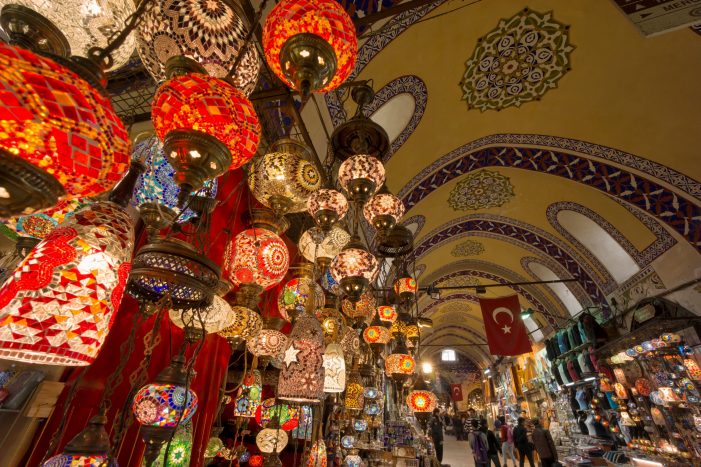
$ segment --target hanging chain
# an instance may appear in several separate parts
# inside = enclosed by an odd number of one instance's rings
[[[250,44],[261,19],[262,19],[263,13],[266,7],[268,0],[263,0],[257,12],[254,20],[244,40],[240,51],[226,77],[227,78],[232,78],[234,77],[243,58]]]
[[[110,38],[108,43],[104,48],[94,47],[89,49],[88,53],[92,60],[101,66],[109,68],[113,65],[113,61],[111,54],[122,45],[129,35],[141,22],[144,14],[152,0],[141,0],[134,12],[125,20],[124,28],[120,31],[113,34]]]

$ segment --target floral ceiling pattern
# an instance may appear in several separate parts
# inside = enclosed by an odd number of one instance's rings
[[[501,206],[514,197],[514,191],[509,179],[497,172],[488,170],[482,170],[470,173],[458,183],[449,195],[448,203],[454,210],[465,211],[482,209]]]
[[[455,257],[459,257],[474,256],[482,254],[485,250],[484,245],[476,241],[471,240],[467,240],[455,246],[451,251],[451,255]]]
[[[570,69],[570,54],[574,47],[569,41],[569,27],[552,19],[552,12],[540,13],[525,8],[510,19],[502,19],[496,28],[478,40],[477,45],[471,57],[466,63],[466,71],[460,84],[463,91],[463,99],[467,101],[469,107],[483,111],[491,109],[498,110],[539,99],[549,90],[556,87],[558,82]]]

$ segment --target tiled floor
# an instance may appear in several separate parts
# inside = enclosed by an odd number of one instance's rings
[[[451,467],[474,467],[474,461],[467,441],[457,441],[455,437],[447,434],[444,439],[444,454],[442,462],[443,465],[448,465]]]

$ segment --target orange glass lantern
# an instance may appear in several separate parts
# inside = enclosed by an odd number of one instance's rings
[[[418,413],[430,413],[437,407],[437,397],[431,391],[425,390],[412,390],[406,398],[406,402],[411,411]]]
[[[377,308],[377,311],[380,321],[385,322],[393,323],[397,320],[398,314],[396,309],[394,306],[386,305],[382,305]]]
[[[357,39],[354,26],[349,16],[338,1],[332,0],[282,0],[275,6],[266,19],[263,31],[263,45],[267,62],[272,70],[285,84],[307,96],[312,92],[327,92],[336,88],[347,79],[354,67],[357,55]]]
[[[252,104],[242,92],[223,80],[198,73],[192,73],[171,78],[157,90],[152,105],[152,119],[157,136],[163,141],[166,157],[175,170],[175,180],[181,187],[181,194],[187,194],[202,187],[205,181],[215,178],[230,169],[237,169],[253,157],[258,147],[261,130],[260,124]]]
[[[402,277],[397,280],[394,285],[394,291],[402,302],[409,300],[415,296],[417,289],[417,284],[416,280],[410,277]]]
[[[308,458],[307,467],[327,467],[327,451],[325,443],[323,439],[319,439],[314,442],[310,450],[309,456]]]
[[[390,333],[388,329],[382,326],[368,326],[363,332],[363,338],[366,343],[371,344],[383,345],[389,343],[391,339]]]
[[[403,339],[400,340],[393,353],[385,359],[385,368],[387,376],[397,381],[404,381],[415,372],[416,364],[405,345]]]
[[[376,300],[372,290],[369,290],[360,296],[360,299],[355,303],[345,298],[342,303],[342,312],[349,318],[354,319],[358,318],[365,319],[370,322],[376,308]]]
[[[225,254],[228,278],[234,285],[255,284],[267,290],[282,281],[289,268],[289,252],[283,240],[275,233],[269,230],[261,228],[252,228],[241,232],[234,238]]]
[[[51,60],[37,55],[27,50],[0,42],[0,157],[0,216],[7,217],[53,206],[61,198],[70,199],[98,194],[108,190],[119,180],[128,167],[130,159],[130,142],[124,126],[112,107],[110,101],[79,76]]]

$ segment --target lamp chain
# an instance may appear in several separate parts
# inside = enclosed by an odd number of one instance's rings
[[[126,19],[124,28],[120,31],[113,34],[108,43],[104,48],[94,47],[89,50],[89,54],[92,60],[102,66],[110,67],[112,63],[111,53],[121,46],[130,34],[140,23],[147,8],[152,0],[141,0],[135,11]]]
[[[263,0],[257,12],[254,20],[250,28],[241,48],[239,53],[236,58],[236,59],[228,73],[226,78],[230,78],[234,77],[250,43],[262,17],[267,4],[267,0]]]

